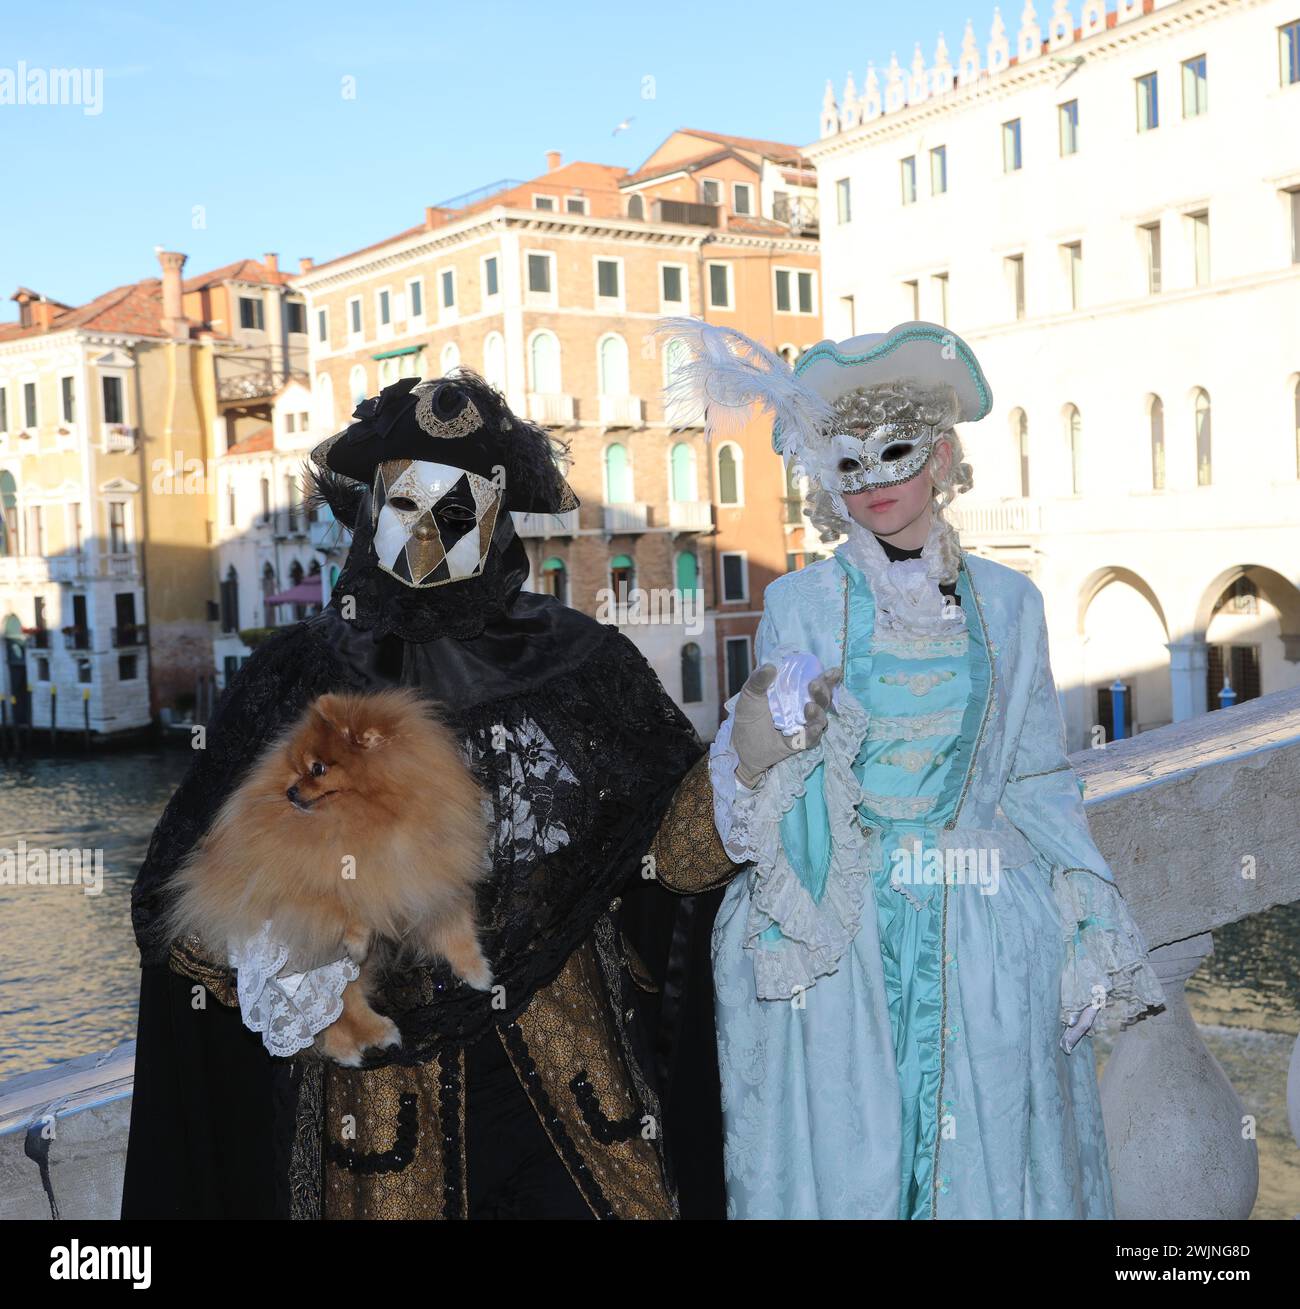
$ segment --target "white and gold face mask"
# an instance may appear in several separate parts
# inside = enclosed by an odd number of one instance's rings
[[[380,463],[376,471],[373,501],[374,546],[379,567],[409,587],[420,588],[433,587],[477,576],[485,565],[502,501],[502,487],[492,480],[452,465],[406,459],[394,459]]]

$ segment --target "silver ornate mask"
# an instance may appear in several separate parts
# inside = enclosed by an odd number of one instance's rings
[[[925,469],[933,450],[936,429],[933,425],[901,421],[878,424],[856,433],[842,432],[831,436],[830,468],[836,481],[831,488],[846,494],[854,494],[870,488],[894,485],[910,480]]]
[[[373,500],[374,544],[379,567],[409,587],[426,589],[479,575],[486,561],[503,496],[502,486],[490,479],[452,465],[396,458],[379,464],[376,471]]]

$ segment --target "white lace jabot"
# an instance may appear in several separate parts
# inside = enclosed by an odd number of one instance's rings
[[[290,949],[271,935],[271,924],[268,920],[256,934],[243,941],[228,941],[229,964],[237,971],[237,992],[244,1025],[260,1035],[270,1054],[289,1057],[312,1044],[316,1034],[338,1019],[343,1009],[342,994],[348,983],[359,977],[359,967],[347,956],[318,968],[297,972],[285,971]]]

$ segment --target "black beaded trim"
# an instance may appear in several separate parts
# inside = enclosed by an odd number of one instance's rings
[[[609,1119],[600,1107],[597,1092],[588,1079],[586,1068],[580,1070],[569,1083],[586,1123],[596,1140],[605,1145],[628,1140],[639,1134],[642,1128],[642,1118],[635,1111],[627,1117],[617,1121]]]
[[[600,1219],[617,1219],[616,1214],[567,1131],[545,1089],[518,1024],[512,1021],[501,1028],[504,1041],[517,1069],[522,1071],[526,1091],[540,1115],[544,1125],[559,1151],[563,1160],[585,1198]]]
[[[354,1173],[366,1174],[395,1172],[404,1169],[412,1160],[418,1140],[419,1130],[417,1103],[417,1095],[410,1093],[399,1095],[399,1108],[394,1146],[387,1151],[357,1152],[354,1148],[332,1141],[327,1143],[325,1150],[326,1158],[335,1165]]]
[[[464,1217],[464,1178],[462,1172],[462,1146],[460,1126],[460,1106],[462,1087],[459,1049],[443,1052],[439,1060],[440,1069],[439,1098],[443,1149],[444,1219],[458,1219]]]

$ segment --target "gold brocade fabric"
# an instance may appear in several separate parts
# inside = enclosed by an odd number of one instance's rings
[[[203,953],[197,938],[188,936],[176,939],[170,950],[169,965],[172,971],[202,983],[215,998],[228,1007],[235,1007],[239,1004],[234,970],[209,958]]]
[[[708,769],[709,759],[706,752],[689,771],[675,791],[651,847],[655,873],[661,884],[680,894],[695,894],[715,888],[730,880],[740,869],[728,856],[717,833],[714,820],[713,795]]]
[[[463,1051],[452,1051],[422,1066],[391,1065],[367,1071],[326,1064],[323,1111],[323,1180],[322,1217],[329,1219],[425,1219],[466,1217]]]
[[[596,1217],[668,1219],[676,1216],[675,1205],[665,1184],[656,1145],[659,1129],[653,1106],[643,1106],[635,1096],[623,1057],[593,938],[573,953],[553,983],[538,992],[522,1015],[502,1033],[505,1047],[555,1148]],[[538,1074],[533,1084],[528,1080],[528,1059]],[[579,1160],[587,1167],[584,1175],[575,1166]]]

